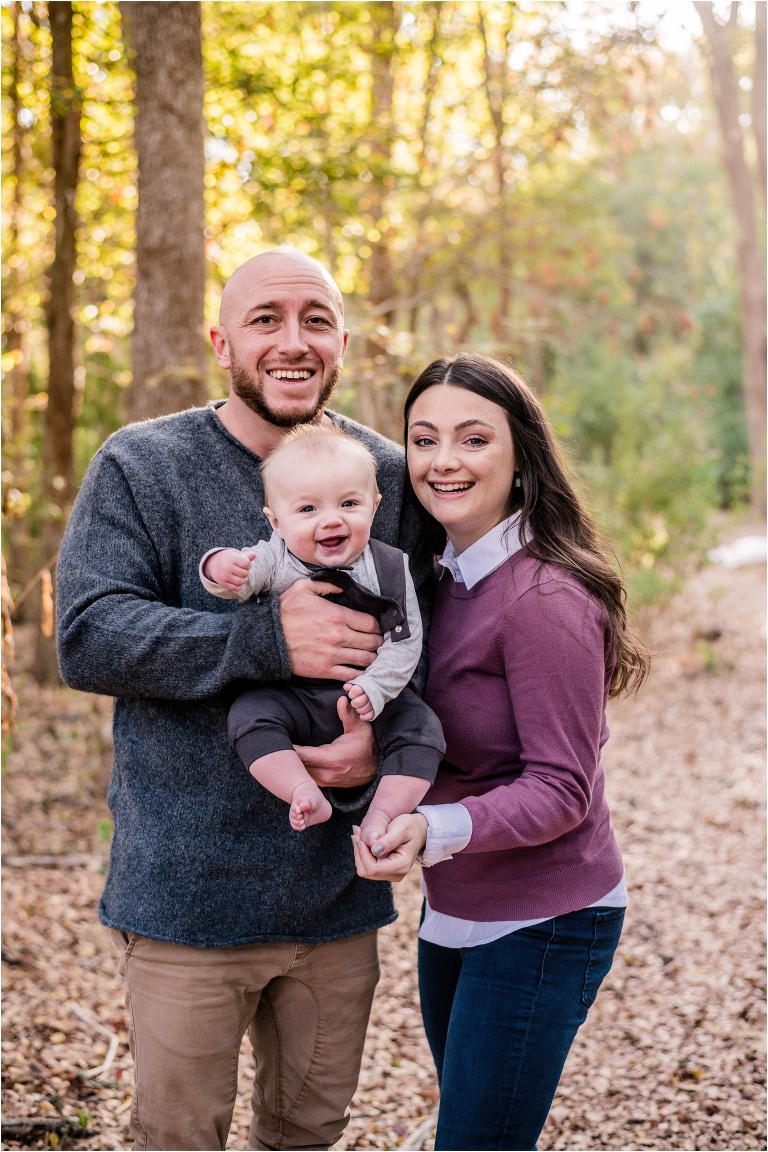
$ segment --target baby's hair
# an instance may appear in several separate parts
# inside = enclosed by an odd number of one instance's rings
[[[320,425],[308,423],[299,425],[291,429],[267,458],[260,465],[266,493],[269,485],[269,478],[276,462],[283,452],[300,443],[309,452],[327,452],[337,457],[353,455],[370,467],[376,488],[376,461],[374,456],[361,441],[333,425]]]

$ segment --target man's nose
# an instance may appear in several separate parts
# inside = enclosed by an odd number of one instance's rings
[[[307,349],[306,334],[298,318],[287,318],[279,330],[278,348],[282,355],[293,357],[304,354]]]

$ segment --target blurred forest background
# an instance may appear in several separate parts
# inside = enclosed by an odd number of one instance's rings
[[[346,296],[352,342],[336,407],[398,439],[402,398],[412,376],[434,356],[467,347],[510,359],[531,381],[566,444],[629,579],[634,605],[657,600],[718,507],[764,510],[765,402],[765,4],[684,4],[690,34],[666,35],[663,7],[652,4],[403,0],[399,2],[44,3],[3,1],[3,484],[8,611],[37,626],[37,680],[55,680],[50,613],[58,543],[83,472],[99,444],[124,422],[224,396],[226,382],[206,344],[222,285],[235,266],[268,246],[291,243],[327,264]]]
[[[607,765],[614,818],[631,877],[632,900],[620,955],[570,1059],[540,1146],[547,1148],[764,1149],[764,647],[765,565],[730,569],[695,563],[711,540],[765,530],[765,232],[766,4],[648,0],[258,2],[2,0],[3,307],[2,346],[3,657],[16,656],[4,678],[3,900],[4,918],[3,1148],[128,1148],[131,1070],[123,995],[107,933],[95,915],[113,828],[105,798],[112,756],[110,700],[60,687],[53,644],[56,555],[72,502],[92,454],[123,423],[224,396],[227,383],[207,343],[223,283],[236,266],[265,248],[289,242],[327,264],[345,294],[352,338],[336,407],[399,440],[401,401],[412,377],[434,356],[466,348],[506,358],[526,375],[553,420],[630,583],[630,608],[643,613],[657,663],[640,698],[611,706]],[[345,1148],[430,1148],[437,1088],[418,1013],[414,946],[420,894],[414,874],[397,891],[401,919],[382,933],[383,970]],[[244,1148],[250,1119],[250,1052],[244,1045],[230,1148]]]

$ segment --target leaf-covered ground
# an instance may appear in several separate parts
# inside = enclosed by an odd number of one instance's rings
[[[638,699],[611,706],[612,736],[605,753],[609,797],[627,868],[632,902],[619,955],[573,1051],[539,1147],[543,1149],[762,1149],[766,1145],[764,1094],[764,869],[765,573],[758,566],[733,570],[706,566],[692,576],[675,600],[653,620],[654,674]],[[111,943],[95,914],[108,850],[108,813],[103,796],[110,755],[110,702],[61,689],[40,691],[18,672],[19,721],[4,763],[4,934],[3,1121],[24,1117],[73,1120],[68,1130],[3,1141],[6,1148],[126,1149],[132,1075],[121,990]],[[397,890],[400,920],[381,934],[383,977],[374,1008],[359,1089],[340,1149],[398,1148],[433,1108],[438,1093],[419,1017],[415,977],[415,935],[420,899],[416,875]],[[238,1102],[228,1147],[244,1149],[248,1123],[249,1056],[244,1042]],[[61,855],[69,867],[12,866],[15,857]],[[117,1037],[117,1057],[99,1079],[88,1075],[107,1058],[111,1034]]]

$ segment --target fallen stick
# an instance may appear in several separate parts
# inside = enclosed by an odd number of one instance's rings
[[[1,860],[3,866],[18,868],[32,867],[55,868],[63,868],[86,867],[91,864],[93,858],[81,855],[47,855],[31,856],[3,856]]]
[[[437,1119],[439,1108],[439,1103],[433,1109],[429,1116],[424,1120],[406,1137],[404,1141],[398,1148],[404,1152],[418,1152],[422,1150],[427,1139],[436,1130]]]
[[[45,1133],[76,1135],[82,1138],[87,1138],[98,1134],[98,1130],[92,1130],[82,1126],[76,1118],[59,1117],[51,1118],[21,1117],[17,1118],[7,1118],[2,1121],[2,1138],[7,1139],[21,1139],[33,1137]]]
[[[70,1010],[79,1020],[109,1040],[109,1046],[106,1058],[97,1068],[85,1069],[82,1075],[86,1075],[90,1078],[98,1078],[108,1071],[115,1059],[119,1045],[119,1037],[115,1032],[94,1019],[75,1002],[71,1005]]]

